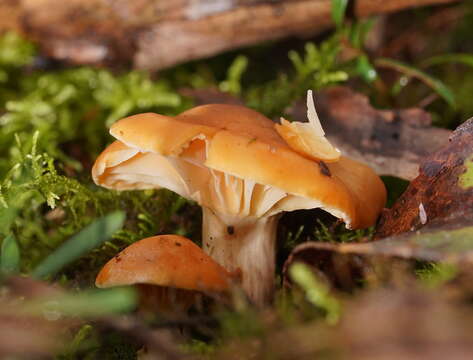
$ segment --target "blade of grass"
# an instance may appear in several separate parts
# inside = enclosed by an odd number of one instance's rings
[[[442,82],[434,77],[424,72],[409,65],[403,63],[396,60],[384,58],[379,58],[374,61],[376,66],[380,67],[389,68],[397,71],[407,76],[416,78],[423,82],[431,88],[449,104],[453,108],[455,108],[456,104],[454,95],[452,91]]]
[[[289,273],[293,281],[305,291],[307,300],[315,306],[322,309],[326,312],[326,319],[329,324],[336,324],[341,314],[341,309],[340,304],[336,298],[331,295],[327,286],[317,278],[307,265],[300,263],[296,263],[290,267]]]
[[[6,274],[11,274],[19,272],[20,264],[20,250],[18,245],[14,236],[10,234],[3,240],[1,248],[0,263],[0,269],[1,273]]]
[[[118,211],[103,217],[93,222],[63,244],[38,265],[31,275],[35,278],[44,278],[53,275],[66,265],[76,260],[84,254],[97,247],[102,244],[112,236],[112,234],[121,228],[125,219],[125,212]]]
[[[92,290],[75,293],[68,293],[42,299],[31,300],[24,303],[20,306],[19,311],[31,315],[42,315],[51,320],[58,319],[64,316],[91,317],[102,317],[110,314],[121,313],[133,310],[137,302],[137,296],[135,290],[129,286],[122,288],[117,288],[102,290]]]
[[[456,53],[452,54],[446,54],[432,57],[427,59],[421,63],[421,67],[428,67],[434,65],[442,64],[447,63],[461,63],[461,64],[473,67],[473,55],[469,54],[461,53]]]
[[[241,55],[236,58],[230,66],[227,72],[227,79],[221,82],[219,86],[220,90],[225,91],[223,92],[228,92],[234,95],[239,95],[241,92],[241,79],[248,66],[248,57]]]
[[[343,23],[347,6],[348,4],[348,0],[332,0],[331,15],[333,20],[337,27],[340,27]]]
[[[370,83],[377,79],[377,73],[366,55],[362,55],[357,58],[356,70],[362,77],[366,82]]]

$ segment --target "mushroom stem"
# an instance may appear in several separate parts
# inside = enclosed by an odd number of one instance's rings
[[[279,214],[267,217],[248,217],[242,218],[224,214],[219,214],[208,208],[203,207],[203,250],[229,272],[241,272],[242,287],[253,302],[258,305],[263,305],[271,300],[273,294],[275,270],[275,243]]]

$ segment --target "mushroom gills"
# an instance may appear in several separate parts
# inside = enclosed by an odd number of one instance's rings
[[[275,243],[278,219],[281,212],[302,209],[322,208],[350,224],[348,216],[336,209],[325,208],[320,201],[288,193],[274,186],[260,184],[250,179],[245,179],[203,166],[194,158],[183,158],[172,156],[165,156],[154,153],[139,153],[119,166],[108,169],[107,186],[116,188],[118,184],[130,184],[130,187],[142,189],[163,187],[169,189],[186,198],[198,202],[203,207],[203,250],[229,272],[241,271],[241,286],[255,303],[263,303],[271,297],[274,279]]]
[[[167,314],[182,313],[187,311],[199,298],[199,293],[195,291],[147,284],[135,284],[139,297],[139,307],[141,311],[153,313],[159,312]]]
[[[230,174],[208,168],[190,159],[186,159],[170,156],[165,156],[153,153],[137,153],[136,155],[119,164],[106,170],[107,177],[102,186],[123,190],[132,189],[153,189],[166,188],[190,200],[196,201],[202,205],[213,209],[224,216],[242,216],[265,217],[274,215],[281,212],[304,208],[308,209],[320,207],[336,216],[341,215],[335,209],[325,208],[322,202],[302,196],[290,194],[274,186],[260,184],[250,179],[243,179]],[[342,214],[342,219],[348,217]]]

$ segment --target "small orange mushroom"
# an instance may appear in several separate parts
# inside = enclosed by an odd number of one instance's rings
[[[161,235],[143,239],[127,247],[108,262],[102,269],[96,279],[96,286],[102,288],[129,285],[135,285],[139,289],[143,307],[148,309],[154,307],[162,311],[173,310],[185,310],[194,303],[197,293],[222,293],[230,289],[230,276],[225,269],[214,261],[189,239],[176,235]]]

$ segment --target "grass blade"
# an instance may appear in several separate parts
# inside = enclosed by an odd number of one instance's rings
[[[432,57],[422,62],[421,66],[424,67],[441,64],[448,63],[458,63],[469,66],[473,67],[473,55],[469,54],[459,53],[452,54],[446,54]]]
[[[135,290],[130,287],[117,288],[102,290],[92,290],[75,293],[68,293],[42,299],[31,300],[23,303],[19,311],[32,315],[42,315],[52,319],[58,319],[64,316],[91,317],[102,317],[110,314],[121,313],[133,310],[137,302],[137,296]]]
[[[440,96],[453,108],[455,107],[455,98],[453,93],[444,83],[428,74],[420,70],[398,61],[391,59],[383,58],[379,58],[375,60],[375,65],[379,67],[391,68],[407,76],[416,78],[423,82],[430,87]]]
[[[335,23],[337,27],[340,27],[343,23],[347,6],[348,4],[348,0],[332,0],[331,12],[332,18]]]
[[[326,284],[322,282],[317,278],[306,264],[300,263],[296,263],[289,268],[289,273],[293,281],[305,291],[307,300],[315,306],[325,311],[328,323],[335,324],[341,316],[341,306],[337,299],[332,295],[330,293],[329,289]]]
[[[112,236],[112,234],[121,228],[125,219],[125,213],[120,211],[112,213],[93,222],[63,244],[38,265],[36,269],[33,271],[32,276],[36,278],[44,278],[54,274],[66,265],[76,260],[84,254],[101,245]]]
[[[377,78],[377,73],[366,55],[363,55],[357,58],[356,70],[366,82],[371,83]]]
[[[10,234],[3,240],[1,248],[0,263],[0,271],[5,274],[9,274],[18,273],[20,268],[20,250],[18,245],[14,236]]]

